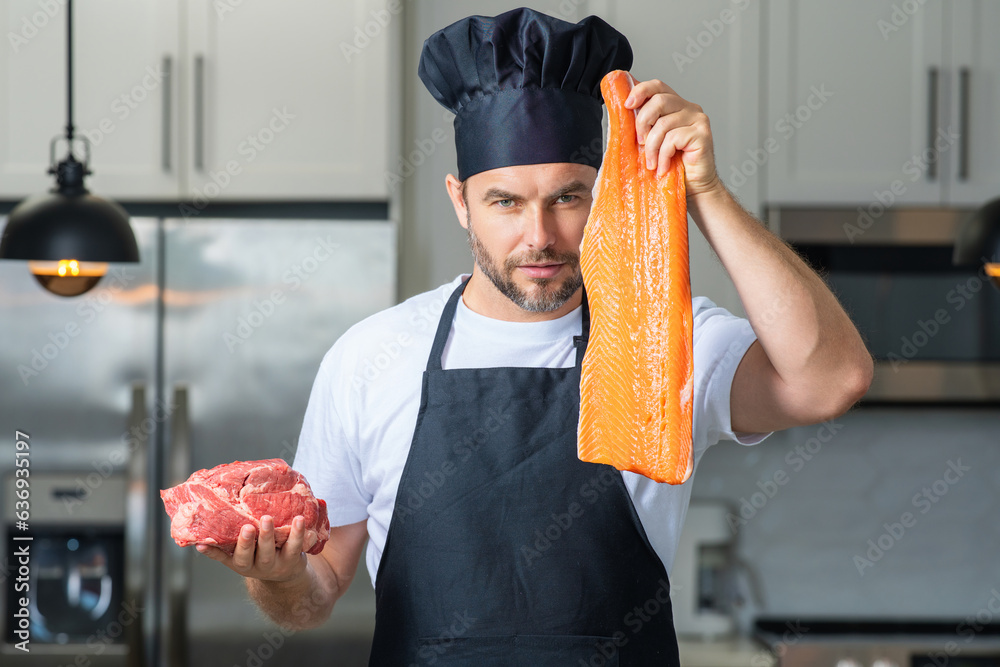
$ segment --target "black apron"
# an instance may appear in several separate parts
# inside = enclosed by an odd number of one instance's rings
[[[404,468],[376,581],[376,621],[370,667],[407,667],[418,665],[486,667],[658,667],[679,665],[666,570],[646,536],[619,471],[610,466],[582,462],[577,458],[580,370],[589,331],[589,314],[584,296],[583,335],[575,338],[577,357],[573,368],[492,368],[443,370],[440,362],[465,281],[454,292],[442,314],[422,382],[421,402],[409,455]]]

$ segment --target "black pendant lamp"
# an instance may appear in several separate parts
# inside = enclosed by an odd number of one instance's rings
[[[957,265],[980,267],[981,272],[992,281],[994,285],[1000,288],[1000,197],[982,205],[960,228],[954,248],[953,263]]]
[[[72,0],[67,1],[67,122],[65,140],[68,145],[68,155],[60,162],[55,164],[56,146],[63,137],[55,137],[50,144],[50,173],[56,176],[57,185],[46,194],[29,197],[10,212],[0,243],[0,259],[29,260],[29,269],[44,289],[61,296],[77,296],[93,288],[106,272],[108,262],[139,262],[139,253],[127,212],[117,203],[90,194],[84,185],[84,178],[92,173],[89,168],[90,146],[86,138],[74,136],[73,115],[73,77]],[[74,142],[82,143],[84,150],[83,162],[78,161],[74,153]]]

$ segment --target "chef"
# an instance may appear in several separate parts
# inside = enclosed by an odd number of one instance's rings
[[[432,95],[454,114],[459,176],[447,176],[446,189],[475,256],[472,273],[366,319],[343,335],[324,358],[312,390],[294,464],[328,505],[332,536],[320,555],[303,554],[317,539],[297,517],[287,544],[275,550],[272,520],[263,518],[259,535],[246,525],[233,556],[208,546],[197,548],[245,577],[251,595],[275,621],[293,629],[321,624],[352,581],[363,546],[378,602],[371,665],[678,665],[670,607],[668,574],[690,496],[691,482],[675,487],[576,458],[580,365],[587,344],[589,320],[578,255],[601,157],[601,78],[611,70],[632,68],[632,51],[625,37],[596,16],[573,24],[523,8],[494,17],[470,16],[432,35],[424,45],[418,73]],[[736,202],[717,176],[708,118],[663,82],[638,82],[628,99],[650,169],[663,174],[676,151],[684,160],[689,211],[736,285],[749,319],[737,318],[703,298],[694,298],[694,456],[722,438],[753,445],[775,430],[831,419],[843,413],[867,391],[872,361],[851,321],[819,277]]]

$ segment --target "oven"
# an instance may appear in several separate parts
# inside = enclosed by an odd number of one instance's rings
[[[140,631],[140,611],[125,596],[125,480],[121,474],[100,475],[90,472],[33,473],[30,479],[30,521],[22,525],[17,509],[17,478],[13,474],[3,479],[2,558],[7,567],[5,579],[0,664],[9,667],[20,665],[87,665],[91,667],[124,667],[129,657],[129,648]]]
[[[888,210],[876,219],[864,208],[856,211],[784,209],[771,211],[770,218],[782,235],[826,280],[855,323],[876,360],[876,375],[865,402],[992,403],[1000,401],[1000,291],[981,266],[955,266],[952,262],[954,240],[959,227],[970,212],[947,209],[922,209]]]
[[[991,612],[989,619],[949,619],[912,621],[906,620],[855,620],[762,618],[755,622],[755,635],[767,647],[765,659],[776,667],[1000,667],[1000,623],[993,624]]]

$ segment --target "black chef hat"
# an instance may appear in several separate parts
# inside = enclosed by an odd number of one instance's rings
[[[595,15],[574,24],[523,7],[493,17],[473,16],[461,20],[431,35],[425,42],[417,73],[430,92],[443,106],[456,114],[455,129],[460,181],[476,173],[512,165],[571,162],[600,167],[601,151],[587,148],[602,142],[600,82],[609,71],[631,69],[633,53],[626,37]]]

